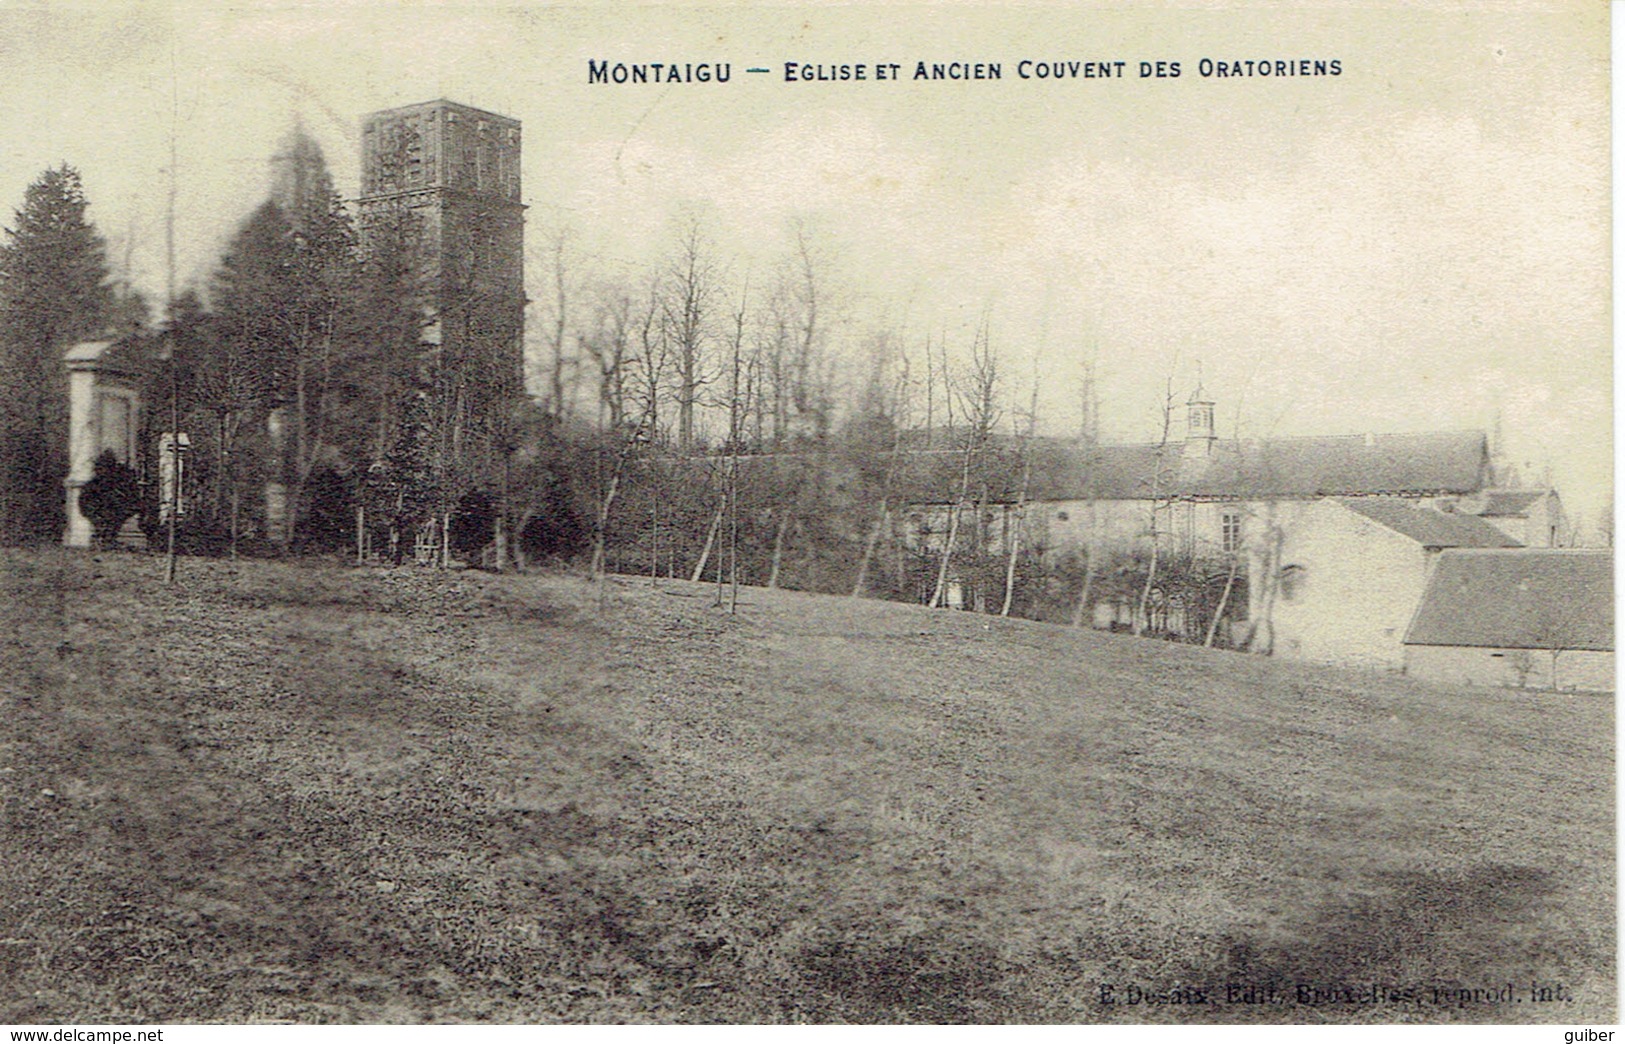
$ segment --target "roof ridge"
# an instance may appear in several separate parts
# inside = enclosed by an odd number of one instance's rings
[[[1512,547],[1488,548],[1451,547],[1442,549],[1443,554],[1468,554],[1489,553],[1506,556],[1509,552],[1525,556],[1538,554],[1557,555],[1603,555],[1612,556],[1614,549],[1604,548],[1559,548],[1514,546]]]
[[[1321,440],[1363,440],[1368,437],[1384,438],[1403,437],[1421,437],[1447,435],[1478,436],[1487,437],[1487,433],[1481,429],[1434,429],[1425,431],[1388,431],[1306,435],[1300,434],[1220,437],[1215,440],[1218,444],[1234,444],[1248,442],[1300,441]],[[1182,446],[1186,440],[1182,437],[1170,437],[1166,444],[1147,441],[1099,441],[1097,445],[1103,447],[1137,447]],[[1077,436],[1048,436],[1057,440],[1077,441]],[[1499,491],[1506,492],[1528,492],[1533,490],[1521,488],[1514,489],[1510,487]]]
[[[1488,435],[1481,429],[1432,429],[1421,431],[1380,431],[1328,434],[1256,436],[1250,437],[1259,441],[1272,439],[1281,440],[1337,439],[1364,439],[1369,436],[1374,437],[1391,437],[1449,435]],[[1238,441],[1238,439],[1221,440],[1219,441]]]

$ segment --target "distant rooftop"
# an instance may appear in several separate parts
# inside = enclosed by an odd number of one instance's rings
[[[1090,447],[1076,440],[1038,439],[1032,446],[1031,500],[1133,500],[1153,498],[1222,499],[1462,495],[1482,490],[1489,472],[1488,441],[1483,431],[1449,432],[1216,440],[1198,461],[1186,458],[1184,440],[1170,441],[1164,448],[1154,444],[1104,444]],[[944,447],[919,452],[919,432],[904,441],[915,445],[915,485],[923,501],[956,487],[944,478],[958,466],[960,451],[950,448],[955,433],[938,433],[932,444]],[[1008,465],[1003,489],[993,495],[1012,498],[1020,477],[1013,440],[1001,436],[989,449]]]
[[[1486,490],[1480,496],[1482,506],[1472,512],[1481,516],[1494,517],[1522,517],[1526,515],[1530,507],[1547,494],[1548,490]]]
[[[1449,550],[1441,552],[1404,641],[1408,644],[1524,649],[1566,649],[1606,651],[1614,649],[1613,552],[1587,549],[1522,549],[1501,551]]]
[[[1473,515],[1443,512],[1430,507],[1420,507],[1400,498],[1346,498],[1338,501],[1348,509],[1415,541],[1428,548],[1507,548],[1520,546],[1517,542],[1489,523]]]
[[[138,374],[149,365],[155,344],[151,338],[131,336],[117,339],[104,339],[78,342],[68,347],[61,356],[70,369],[92,369],[133,375]]]

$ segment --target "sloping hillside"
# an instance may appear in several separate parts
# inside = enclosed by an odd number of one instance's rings
[[[0,690],[0,1021],[1368,1021],[1601,1022],[1615,1017],[1612,699],[1426,687],[1401,680],[915,607],[744,589],[736,618],[714,607],[709,587],[612,581],[604,607],[581,579],[184,560],[178,587],[163,588],[157,558],[47,552],[0,558],[5,669]]]

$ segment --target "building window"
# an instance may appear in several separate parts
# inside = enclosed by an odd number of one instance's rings
[[[1221,540],[1222,550],[1226,553],[1234,553],[1240,550],[1242,545],[1242,515],[1237,512],[1224,512],[1221,516]]]
[[[1282,600],[1287,603],[1295,603],[1302,597],[1306,581],[1306,571],[1303,566],[1296,564],[1291,564],[1286,566],[1281,570],[1279,578],[1279,587]]]

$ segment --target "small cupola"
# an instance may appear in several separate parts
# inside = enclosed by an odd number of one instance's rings
[[[1187,401],[1187,416],[1186,437],[1183,449],[1184,469],[1189,470],[1193,476],[1206,468],[1216,440],[1214,412],[1214,403],[1198,381],[1196,389]]]
[[[1214,416],[1214,402],[1199,384],[1187,402],[1187,441],[1206,440],[1210,441],[1216,438]]]

